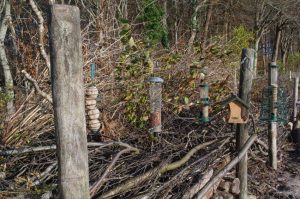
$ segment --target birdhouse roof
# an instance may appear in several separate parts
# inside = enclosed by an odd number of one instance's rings
[[[250,107],[245,103],[247,102],[245,102],[240,98],[238,96],[234,94],[233,94],[223,102],[223,106],[227,105],[231,102],[236,102],[240,104],[246,108],[248,109]]]

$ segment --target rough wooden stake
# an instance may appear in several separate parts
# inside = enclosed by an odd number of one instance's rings
[[[254,60],[255,50],[253,49],[243,49],[242,54],[241,60],[240,77],[240,83],[239,96],[246,104],[250,105],[250,94],[252,86],[252,83],[254,71]],[[246,152],[244,157],[243,157],[238,165],[237,172],[237,177],[240,179],[241,185],[240,199],[246,199],[247,197],[247,161],[248,157]],[[241,150],[245,143],[248,138],[248,136],[249,124],[238,124],[237,127],[237,132],[236,136],[237,142],[237,151]],[[249,116],[248,110],[244,107],[242,107],[242,116],[248,118]]]
[[[253,134],[246,142],[239,153],[238,153],[237,157],[236,157],[228,164],[221,170],[212,178],[208,181],[204,187],[203,187],[195,198],[200,199],[204,198],[203,197],[212,186],[220,179],[227,174],[229,170],[233,168],[238,162],[243,160],[245,157],[249,148],[251,147],[255,140],[256,140],[257,136],[256,134]]]
[[[80,23],[80,16],[78,7],[66,5],[59,5],[55,4],[50,7],[50,33],[49,37],[50,41],[51,67],[52,91],[54,111],[55,130],[57,137],[57,149],[59,165],[59,184],[60,194],[59,198],[64,199],[90,199],[89,192],[88,156],[85,117],[84,89],[83,76],[82,49]]]
[[[294,96],[294,100],[293,115],[293,121],[296,122],[297,120],[297,116],[298,108],[297,110],[298,95],[298,89],[299,81],[299,77],[296,76],[294,82],[294,94],[293,92]]]
[[[269,76],[269,81],[270,85],[269,85],[272,89],[271,104],[271,108],[270,113],[271,111],[271,116],[269,126],[269,163],[272,168],[276,170],[277,168],[277,105],[278,75],[278,67],[277,67],[275,62],[270,63]]]

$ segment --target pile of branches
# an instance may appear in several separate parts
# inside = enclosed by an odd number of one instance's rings
[[[180,198],[191,193],[198,194],[192,188],[207,171],[207,168],[221,169],[220,164],[227,157],[231,156],[230,150],[232,146],[234,133],[224,121],[219,119],[226,113],[221,109],[215,112],[210,124],[199,124],[197,117],[190,112],[181,115],[167,114],[164,124],[166,130],[159,135],[159,139],[154,141],[150,139],[147,132],[133,132],[123,136],[122,141],[101,141],[96,135],[88,135],[90,183],[90,192],[93,198],[110,198],[114,197],[131,198],[166,198],[171,197]],[[43,93],[39,93],[42,100],[40,104],[32,104],[28,103],[33,94],[29,94],[20,108],[7,124],[7,132],[4,139],[5,143],[0,152],[1,162],[0,189],[5,191],[3,196],[9,196],[14,193],[22,193],[33,196],[45,193],[57,194],[58,165],[57,161],[54,129],[51,102]],[[22,132],[22,136],[17,134],[18,130]]]

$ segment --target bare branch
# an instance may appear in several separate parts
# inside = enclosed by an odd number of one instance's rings
[[[24,70],[21,71],[25,76],[34,86],[39,95],[40,95],[46,99],[52,104],[53,102],[52,97],[46,93],[41,90],[38,85],[35,79],[34,79]]]
[[[104,173],[98,181],[94,183],[90,189],[90,194],[92,198],[98,190],[99,191],[101,187],[105,181],[105,180],[107,176],[110,172],[115,164],[122,154],[127,153],[131,151],[136,151],[136,149],[131,147],[129,148],[127,148],[119,152],[114,158],[107,168]]]
[[[29,3],[32,9],[38,18],[39,32],[39,46],[41,54],[43,58],[46,62],[46,64],[50,72],[50,66],[51,68],[49,57],[46,52],[44,46],[44,27],[43,22],[44,24],[44,19],[43,19],[41,11],[38,8],[34,0],[29,0]],[[51,4],[51,2],[53,3],[55,1],[50,1]]]

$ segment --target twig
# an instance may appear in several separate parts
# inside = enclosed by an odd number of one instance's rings
[[[211,178],[213,175],[213,169],[210,169],[208,172],[204,173],[203,177],[194,185],[183,195],[182,199],[189,199],[193,198],[193,196],[197,194],[199,190],[201,190],[204,186]]]
[[[52,150],[56,150],[56,145],[53,145],[49,146],[31,147],[29,147],[21,149],[16,149],[4,151],[5,150],[0,151],[0,155],[2,156],[6,156],[20,154],[28,153],[32,152],[36,152]],[[101,148],[110,146],[115,145],[123,146],[124,147],[129,148],[134,151],[138,153],[139,151],[138,149],[129,145],[125,143],[119,142],[103,143],[99,143],[89,142],[88,145],[88,147],[99,147]]]
[[[255,141],[258,145],[259,150],[263,155],[267,156],[268,154],[268,152],[265,152],[262,148],[262,147],[266,150],[268,151],[268,147],[262,140],[258,139]]]
[[[43,151],[54,150],[56,149],[56,145],[52,145],[50,146],[45,146],[35,147],[31,147],[20,149],[16,149],[4,151],[0,151],[0,155],[2,156],[6,156],[19,154],[23,154],[33,152],[38,152]]]
[[[213,171],[212,169],[210,170],[204,174],[204,176],[194,185],[184,194],[182,198],[185,199],[193,198],[199,191],[200,189],[204,187],[204,186],[209,180],[212,176],[213,175]],[[224,145],[230,141],[230,137],[228,137],[228,138],[224,140],[224,141],[218,148],[218,149],[213,150],[216,151],[222,149]]]
[[[36,80],[31,77],[30,74],[29,74],[24,70],[21,71],[30,82],[32,82],[35,88],[39,95],[40,95],[46,99],[52,104],[53,102],[51,96],[41,90],[38,85]]]
[[[203,187],[197,195],[196,198],[199,199],[203,198],[203,197],[211,187],[231,169],[244,157],[248,150],[256,139],[257,137],[256,133],[255,135],[254,133],[247,141],[241,150],[235,158],[221,170]]]
[[[32,179],[33,183],[32,182],[31,186],[37,186],[41,183],[44,178],[46,178],[49,173],[57,166],[57,162],[55,162],[53,163],[44,170],[46,171],[43,171],[40,175],[35,177],[35,178]]]
[[[118,194],[126,192],[132,188],[137,186],[141,184],[143,182],[148,179],[152,176],[156,174],[160,175],[164,174],[164,173],[178,168],[185,164],[196,152],[218,141],[214,140],[204,143],[198,145],[192,149],[181,159],[175,162],[166,165],[162,167],[156,167],[139,176],[133,178],[128,180],[109,191],[103,194],[102,196],[98,197],[99,198],[106,198],[117,195]]]
[[[129,148],[124,149],[117,154],[112,161],[105,171],[104,173],[98,181],[94,183],[90,189],[90,196],[93,197],[98,190],[99,192],[99,190],[105,181],[106,178],[109,173],[112,169],[115,164],[122,154],[127,153],[131,151],[136,151],[136,149],[131,147]]]
[[[32,9],[36,15],[38,19],[39,35],[39,46],[41,54],[43,58],[46,62],[47,67],[49,70],[50,72],[50,66],[51,66],[49,58],[45,50],[44,45],[44,25],[43,27],[44,20],[41,12],[38,8],[34,0],[29,0],[29,3]]]
[[[154,193],[147,194],[148,199],[149,198],[153,198],[153,195],[158,193],[167,187],[168,187],[172,188],[180,183],[184,179],[186,179],[186,177],[192,170],[193,168],[195,171],[195,165],[198,165],[200,161],[202,161],[207,158],[212,156],[212,155],[218,151],[218,149],[216,149],[212,151],[198,159],[194,162],[190,164],[186,167],[182,169],[179,173],[174,176],[160,187],[155,189]],[[199,166],[197,166],[196,170],[199,170]]]
[[[259,139],[258,138],[255,142],[262,146],[265,150],[268,150],[268,147],[266,143]]]

